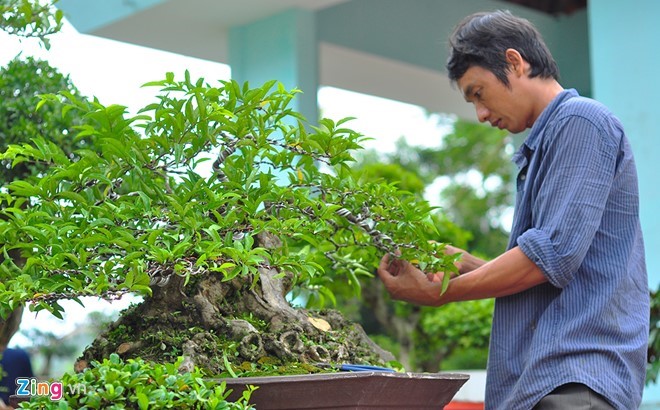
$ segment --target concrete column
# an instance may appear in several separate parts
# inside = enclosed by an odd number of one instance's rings
[[[318,53],[315,15],[311,11],[299,9],[291,9],[249,24],[231,28],[229,35],[229,63],[231,67],[232,77],[240,83],[248,80],[253,88],[273,79],[282,82],[287,89],[297,88],[303,91],[294,100],[292,108],[301,113],[313,125],[318,119],[317,93],[318,87]]]
[[[599,0],[588,2],[593,96],[612,109],[622,122],[632,145],[639,173],[641,212],[642,225],[645,239],[649,284],[652,289],[657,289],[660,281],[660,219],[657,214],[660,203],[660,191],[657,180],[660,169],[660,129],[656,123],[659,109],[660,81],[658,81],[657,68],[660,64],[660,54],[655,43],[660,37],[660,24],[656,21],[660,11],[660,3],[656,0],[639,0],[632,4],[618,0]]]
[[[660,283],[660,219],[657,214],[660,203],[660,191],[657,180],[660,168],[658,164],[660,159],[660,129],[656,123],[659,109],[660,82],[657,75],[657,68],[660,64],[660,54],[655,43],[660,37],[660,24],[656,21],[660,11],[660,3],[656,0],[638,0],[633,4],[617,0],[598,0],[588,2],[592,79],[594,97],[611,108],[623,123],[635,154],[639,177],[642,227],[645,238],[646,254],[650,288],[656,290]],[[645,388],[642,409],[655,409],[660,403],[660,386],[655,384]]]

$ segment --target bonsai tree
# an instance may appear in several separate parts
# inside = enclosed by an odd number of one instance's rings
[[[174,362],[182,356],[181,371],[202,366],[208,374],[243,375],[261,371],[309,372],[317,362],[348,362],[385,363],[393,357],[372,343],[358,325],[348,324],[335,312],[312,312],[293,308],[286,297],[308,287],[331,296],[327,282],[343,280],[358,286],[358,275],[370,275],[384,253],[415,259],[422,269],[454,272],[453,258],[443,254],[430,213],[432,207],[390,184],[378,182],[359,184],[351,172],[352,150],[359,149],[362,136],[344,127],[345,121],[322,120],[314,128],[287,106],[296,93],[272,82],[253,89],[229,80],[213,87],[200,79],[192,82],[187,73],[181,82],[170,73],[165,80],[148,84],[162,88],[158,101],[144,108],[138,116],[126,118],[125,107],[90,102],[71,93],[46,96],[39,107],[61,106],[64,115],[77,115],[83,119],[72,138],[92,140],[91,146],[76,150],[72,159],[56,144],[36,135],[31,144],[11,145],[0,158],[13,164],[47,164],[48,169],[39,180],[15,180],[0,195],[3,219],[0,223],[0,241],[3,254],[20,251],[24,265],[6,257],[0,265],[0,313],[4,315],[28,301],[32,310],[61,315],[59,300],[95,296],[111,299],[130,292],[144,295],[145,301],[129,310],[87,349],[77,365],[80,369],[114,355],[158,362]]]

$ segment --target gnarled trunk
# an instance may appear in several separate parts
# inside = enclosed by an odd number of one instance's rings
[[[301,363],[314,364],[320,362],[382,364],[395,358],[372,342],[358,324],[349,323],[336,311],[313,312],[302,309],[293,309],[286,299],[292,283],[291,274],[270,268],[261,268],[256,287],[250,278],[237,278],[224,282],[221,273],[209,272],[195,275],[185,287],[183,277],[172,274],[163,287],[153,287],[153,296],[128,310],[86,349],[75,368],[82,369],[92,360],[100,360],[115,352],[125,358],[136,357],[161,362],[173,361],[179,356],[183,356],[182,371],[196,365],[206,369],[213,375],[232,371],[227,365],[249,371],[259,365],[285,365],[289,363]],[[279,240],[271,235],[260,234],[257,238],[259,245],[269,248],[279,246]]]

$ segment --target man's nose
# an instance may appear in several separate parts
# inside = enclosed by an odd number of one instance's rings
[[[479,121],[483,123],[483,122],[487,121],[488,118],[490,114],[490,112],[484,105],[477,102],[475,105],[476,113]]]

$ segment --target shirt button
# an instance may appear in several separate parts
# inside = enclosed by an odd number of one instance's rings
[[[526,174],[524,174],[520,176],[520,180],[524,181],[526,178]]]

